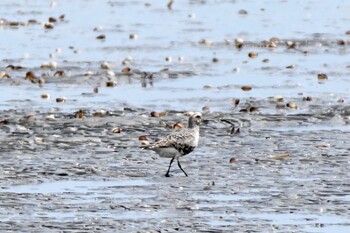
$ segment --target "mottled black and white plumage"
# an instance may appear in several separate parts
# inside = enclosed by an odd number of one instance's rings
[[[188,128],[182,128],[175,131],[163,140],[158,141],[153,144],[148,145],[143,148],[149,149],[154,151],[162,157],[171,158],[168,170],[165,176],[169,177],[170,168],[175,158],[177,159],[179,167],[187,177],[187,174],[182,168],[179,161],[179,158],[190,153],[198,146],[199,136],[199,126],[201,122],[201,113],[196,113],[191,115],[188,122]]]

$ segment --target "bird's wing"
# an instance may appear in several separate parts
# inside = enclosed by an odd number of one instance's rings
[[[189,143],[190,142],[194,139],[194,135],[189,131],[187,130],[183,130],[181,131],[176,131],[174,132],[164,139],[156,142],[154,144],[150,144],[147,148],[151,149],[158,148],[174,147],[176,145],[184,145]]]

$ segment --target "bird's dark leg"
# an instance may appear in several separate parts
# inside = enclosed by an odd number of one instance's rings
[[[168,170],[166,174],[164,175],[167,177],[169,177],[169,174],[171,166],[175,158],[176,157],[173,157],[170,162]]]
[[[181,169],[186,176],[189,176],[187,174],[182,168],[180,164],[179,158],[177,158],[179,168]]]

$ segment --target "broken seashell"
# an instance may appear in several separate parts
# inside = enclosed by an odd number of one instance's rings
[[[101,68],[104,69],[110,69],[111,67],[109,63],[108,62],[104,62],[101,64]]]
[[[198,43],[201,44],[209,46],[213,45],[215,43],[213,41],[204,39],[203,37],[202,39],[200,39]]]
[[[327,75],[323,73],[319,73],[317,76],[318,80],[327,80],[328,78],[328,76]]]
[[[46,29],[53,29],[54,28],[54,24],[49,22],[45,22],[47,23],[44,23],[43,27]]]
[[[45,63],[44,62],[41,66],[41,68],[49,68],[50,69],[57,68],[58,64],[56,63],[58,62],[52,61],[51,62]]]
[[[112,133],[121,133],[121,128],[117,127],[116,127],[112,129]]]
[[[112,70],[108,70],[106,73],[107,76],[110,77],[114,77],[115,75],[115,74]]]
[[[0,78],[7,79],[11,77],[5,72],[5,71],[1,71],[0,74]]]
[[[56,71],[53,76],[56,77],[63,77],[65,75],[64,71],[60,70],[58,71]]]
[[[55,121],[56,119],[54,115],[52,114],[47,116],[46,115],[45,120],[51,121]]]
[[[244,44],[244,40],[241,38],[236,38],[235,41],[235,46],[238,48],[242,48]]]
[[[283,153],[285,154],[280,154],[271,156],[268,158],[273,159],[282,159],[290,157],[289,156],[289,154],[287,153]]]
[[[297,109],[298,108],[296,103],[294,102],[290,102],[286,104],[287,107],[291,109]]]

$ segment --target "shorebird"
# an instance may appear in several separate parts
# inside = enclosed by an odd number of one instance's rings
[[[195,113],[189,117],[188,124],[188,128],[182,128],[175,131],[162,140],[158,141],[153,144],[147,145],[142,148],[153,150],[161,157],[167,158],[171,158],[171,160],[166,174],[164,176],[169,177],[170,168],[174,160],[177,159],[178,166],[185,175],[188,176],[181,166],[179,158],[186,155],[190,153],[198,146],[199,136],[199,126],[201,122],[202,118],[200,113]]]

